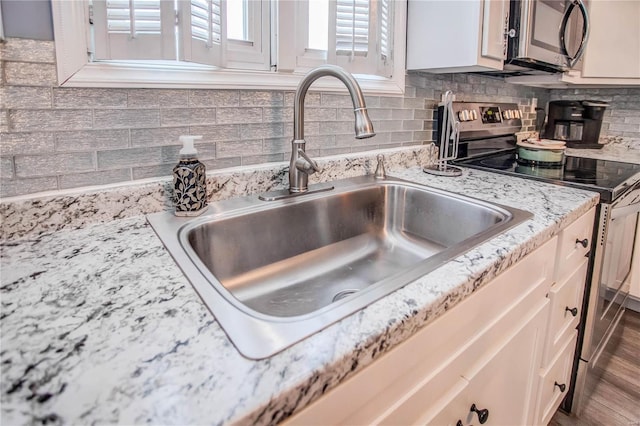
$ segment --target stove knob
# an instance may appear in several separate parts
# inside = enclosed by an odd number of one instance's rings
[[[505,121],[506,120],[511,118],[511,112],[510,110],[506,110],[502,112],[502,117]]]
[[[460,110],[462,111],[458,111],[457,115],[460,122],[464,122],[465,121],[464,116],[464,110]]]
[[[477,120],[478,118],[478,114],[476,110],[472,110],[470,111],[471,115],[471,120]]]
[[[522,117],[521,112],[518,108],[518,110],[514,110],[516,120],[517,119],[521,119]]]
[[[472,120],[471,119],[469,110],[461,110],[458,114],[459,119],[464,122]]]

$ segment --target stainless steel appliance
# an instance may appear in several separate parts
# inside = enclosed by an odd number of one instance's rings
[[[564,166],[551,168],[523,164],[517,160],[515,132],[521,129],[521,114],[516,104],[454,102],[452,107],[459,122],[459,157],[453,164],[599,192],[600,196],[591,246],[589,271],[586,284],[572,379],[563,407],[566,411],[580,413],[580,404],[591,389],[588,384],[597,373],[601,355],[623,315],[629,290],[628,278],[631,268],[633,253],[635,230],[638,225],[640,208],[640,165],[610,161],[583,158],[567,155]]]
[[[589,28],[588,12],[583,0],[510,0],[507,59],[505,63],[505,70],[536,69],[549,72],[561,72],[571,69],[580,69],[579,61],[585,49],[588,38]]]
[[[601,129],[604,112],[608,104],[603,102],[586,100],[581,101],[559,100],[549,102],[548,107],[549,111],[548,116],[548,121],[543,136],[550,139],[565,141],[568,147],[573,148],[594,148],[598,149],[604,146],[598,142]]]

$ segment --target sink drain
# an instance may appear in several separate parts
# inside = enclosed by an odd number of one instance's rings
[[[358,291],[357,289],[346,289],[348,290],[343,290],[334,295],[332,302],[335,302],[344,298]]]

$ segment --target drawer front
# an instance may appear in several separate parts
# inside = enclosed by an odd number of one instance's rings
[[[555,356],[562,348],[563,344],[570,338],[571,334],[578,324],[581,314],[584,289],[588,264],[588,258],[583,258],[582,262],[573,272],[568,278],[553,285],[549,294],[551,302],[550,316],[543,360],[543,366],[547,366]]]
[[[560,405],[568,389],[571,375],[575,346],[577,338],[577,329],[572,334],[570,339],[566,341],[561,351],[553,361],[549,368],[541,373],[538,392],[538,405],[536,419],[539,420],[536,424],[548,424],[556,410]]]
[[[559,236],[559,247],[557,260],[555,282],[562,281],[580,264],[590,250],[595,216],[595,207],[562,231]]]

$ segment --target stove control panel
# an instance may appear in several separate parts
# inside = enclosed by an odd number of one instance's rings
[[[521,130],[523,116],[517,103],[508,103],[472,102],[453,102],[452,107],[454,111],[454,118],[459,122],[460,140],[513,134]],[[439,117],[442,117],[442,105],[439,108]]]

